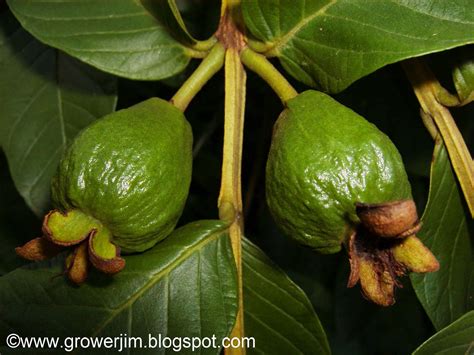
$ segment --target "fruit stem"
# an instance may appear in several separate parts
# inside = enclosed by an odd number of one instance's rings
[[[170,102],[179,109],[184,112],[189,104],[195,96],[202,88],[222,67],[224,63],[225,50],[221,43],[216,43],[210,52],[203,60],[198,67],[184,83],[171,99]]]
[[[441,104],[437,95],[439,91],[440,84],[428,66],[422,60],[414,58],[401,63],[404,69],[424,113],[423,118],[424,122],[430,122],[427,118],[427,116],[431,117],[435,125],[430,127],[430,133],[433,134],[432,130],[436,127],[446,146],[451,161],[465,197],[471,216],[474,216],[474,166],[472,158],[463,138],[450,112],[445,106]]]
[[[295,97],[298,93],[287,80],[273,65],[266,57],[253,51],[253,50],[247,47],[242,50],[240,55],[241,59],[245,66],[259,75],[264,80],[268,83],[273,90],[279,97],[284,105],[290,99]]]

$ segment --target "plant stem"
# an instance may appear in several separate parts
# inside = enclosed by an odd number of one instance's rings
[[[171,99],[170,102],[179,109],[184,112],[189,104],[195,96],[209,80],[215,74],[221,69],[224,63],[225,50],[221,43],[216,43],[209,53],[200,64],[198,67],[184,83]]]
[[[241,241],[244,226],[242,210],[241,175],[241,168],[243,137],[245,102],[246,73],[241,62],[236,48],[227,48],[225,63],[225,113],[222,179],[218,203],[220,219],[231,222],[229,232],[238,273],[239,308],[235,325],[230,337],[244,337],[242,274],[242,254]],[[226,354],[245,354],[245,348],[232,349],[226,349]]]
[[[255,72],[267,82],[273,90],[279,97],[284,104],[290,99],[294,97],[298,94],[297,92],[286,79],[273,65],[266,57],[253,51],[249,47],[243,49],[240,55],[243,63],[251,70]]]
[[[448,109],[440,103],[437,97],[438,89],[440,85],[436,78],[427,65],[421,60],[415,58],[402,63],[404,69],[412,85],[422,109],[427,116],[431,117],[446,146],[451,162],[460,184],[472,216],[474,216],[474,166],[472,158],[461,134],[455,122]],[[423,120],[427,121],[426,115]]]
[[[219,217],[230,224],[229,233],[237,270],[238,294],[239,298],[238,309],[235,324],[230,337],[244,338],[243,284],[242,273],[242,251],[241,242],[244,228],[241,185],[241,169],[244,123],[246,79],[246,74],[240,59],[239,53],[245,44],[245,38],[239,27],[242,22],[240,11],[240,0],[222,0],[220,25],[216,33],[217,40],[226,48],[225,63],[225,98],[223,158],[221,184],[218,201]],[[240,355],[245,354],[246,350],[243,346],[239,348],[225,348],[225,355]]]

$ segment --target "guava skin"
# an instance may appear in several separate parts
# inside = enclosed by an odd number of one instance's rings
[[[341,245],[353,233],[359,222],[356,212],[355,203],[380,203],[398,200],[411,199],[411,188],[399,152],[387,136],[362,117],[325,94],[311,90],[302,93],[287,102],[287,108],[282,112],[275,125],[266,170],[266,191],[267,203],[274,218],[283,231],[298,242],[308,246],[321,253],[335,253],[341,249]]]
[[[127,253],[145,251],[172,232],[185,205],[191,179],[192,163],[192,131],[182,112],[168,102],[157,98],[152,98],[129,108],[108,115],[92,124],[80,133],[65,154],[52,184],[52,200],[63,210],[78,209],[96,219],[112,233],[114,243]]]

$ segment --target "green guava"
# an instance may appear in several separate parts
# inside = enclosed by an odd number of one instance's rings
[[[387,136],[362,117],[324,93],[313,91],[305,91],[287,102],[287,107],[276,121],[266,169],[266,195],[269,208],[277,223],[285,233],[299,242],[323,253],[335,253],[341,249],[341,244],[347,240],[360,223],[355,204],[379,204],[391,201],[411,200],[411,189],[400,154]]]
[[[46,215],[43,222],[43,236],[36,238],[17,248],[16,253],[23,258],[34,261],[48,259],[60,253],[65,246],[71,251],[65,261],[66,274],[73,283],[80,284],[86,280],[90,263],[105,274],[116,274],[124,268],[126,262],[121,253],[142,252],[152,247],[172,232],[183,210],[190,185],[192,170],[192,132],[189,124],[180,110],[168,102],[157,98],[152,98],[129,108],[110,114],[98,120],[79,133],[62,158],[57,173],[52,181],[52,198],[57,208]]]
[[[62,211],[79,211],[97,223],[107,230],[112,242],[121,248],[123,252],[141,252],[153,246],[172,232],[182,212],[190,186],[192,165],[192,131],[182,112],[168,102],[157,98],[152,98],[129,108],[110,114],[92,124],[79,134],[64,156],[52,184],[52,199]]]

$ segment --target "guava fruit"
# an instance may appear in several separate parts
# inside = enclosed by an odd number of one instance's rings
[[[182,112],[168,102],[157,98],[152,98],[129,108],[115,112],[96,121],[81,132],[64,154],[52,183],[52,199],[58,209],[46,214],[43,225],[43,238],[56,245],[69,246],[76,245],[80,246],[65,262],[73,278],[82,282],[85,278],[78,270],[77,265],[88,264],[83,262],[84,254],[94,266],[104,272],[112,274],[121,270],[126,265],[119,252],[132,253],[147,250],[172,232],[182,212],[190,186],[192,165],[192,131]],[[46,250],[44,240],[38,240],[36,249]],[[30,241],[30,252],[17,248],[19,254],[32,254]]]
[[[361,281],[364,294],[375,302],[384,305],[393,304],[393,288],[396,284],[396,276],[400,276],[411,265],[404,251],[404,262],[395,261],[393,249],[401,245],[418,231],[420,226],[407,175],[399,152],[387,136],[362,117],[324,93],[310,90],[302,93],[287,102],[287,106],[275,124],[266,170],[266,197],[269,208],[276,222],[286,234],[300,243],[322,253],[336,253],[344,245],[349,252],[352,270],[349,286],[353,286],[359,279],[362,267],[365,279]],[[432,271],[439,266],[433,255],[423,246],[426,268],[422,270]],[[419,245],[410,238],[410,245]]]

